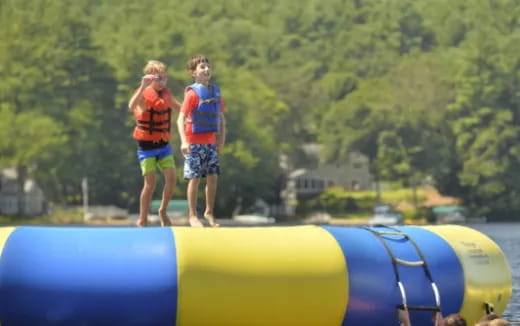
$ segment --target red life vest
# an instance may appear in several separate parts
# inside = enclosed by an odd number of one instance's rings
[[[134,139],[144,141],[169,141],[171,136],[171,115],[172,109],[169,107],[163,110],[156,109],[152,107],[149,107],[141,113],[136,108],[133,112],[136,120],[136,124],[133,135]]]

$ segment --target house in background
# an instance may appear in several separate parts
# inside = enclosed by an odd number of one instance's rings
[[[358,152],[351,152],[345,161],[340,163],[334,164],[326,163],[320,160],[322,145],[316,144],[308,144],[303,147],[304,154],[308,157],[307,166],[297,168],[289,172],[287,177],[285,189],[282,190],[281,196],[284,202],[285,212],[289,216],[294,214],[294,209],[298,201],[308,199],[317,196],[327,188],[334,186],[338,186],[348,190],[372,190],[374,180],[369,170],[369,158]]]
[[[17,172],[15,168],[9,168],[1,171],[0,174],[0,214],[7,215],[14,215],[18,214],[18,193],[19,187],[17,177]],[[24,191],[23,215],[28,216],[34,216],[41,215],[46,213],[46,204],[44,195],[42,190],[33,179],[28,178],[25,182],[23,191]]]

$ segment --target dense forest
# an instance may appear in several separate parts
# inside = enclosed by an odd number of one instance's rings
[[[0,5],[0,168],[17,167],[21,183],[27,177],[36,178],[50,201],[62,204],[80,203],[82,178],[89,179],[91,202],[136,208],[142,182],[135,154],[136,145],[131,136],[133,120],[126,103],[139,82],[144,64],[151,59],[160,59],[168,65],[169,85],[177,99],[182,100],[184,87],[191,82],[184,64],[192,54],[208,55],[227,105],[228,139],[222,158],[223,174],[219,182],[218,207],[221,216],[228,216],[240,200],[245,206],[259,197],[276,203],[284,174],[278,160],[284,154],[295,167],[301,158],[300,145],[310,142],[324,144],[326,161],[342,162],[350,151],[360,151],[370,158],[371,168],[380,179],[410,185],[430,177],[441,193],[462,198],[465,204],[492,218],[520,217],[520,2],[513,0],[284,0],[201,0],[197,1],[145,0],[1,0]],[[176,196],[183,197],[185,184],[180,178]],[[181,176],[182,156],[175,154]],[[177,135],[173,141],[175,150],[179,148]]]

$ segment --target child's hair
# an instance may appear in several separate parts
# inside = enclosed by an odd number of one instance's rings
[[[165,73],[167,69],[165,64],[163,62],[156,60],[149,60],[143,69],[144,74],[147,75],[154,75],[158,74]]]
[[[443,320],[442,326],[467,326],[467,322],[466,321],[461,315],[457,314],[451,314],[446,317]]]
[[[187,67],[188,71],[194,71],[200,63],[205,63],[209,64],[209,59],[202,55],[198,55],[190,58],[187,63]]]
[[[509,322],[503,319],[495,319],[491,321],[490,320],[489,325],[492,326],[509,326],[510,324]]]

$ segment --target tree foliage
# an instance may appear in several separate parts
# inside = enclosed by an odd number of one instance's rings
[[[320,142],[325,146],[323,155],[332,161],[344,161],[352,150],[369,156],[374,173],[388,180],[408,184],[429,175],[443,193],[462,197],[466,203],[495,218],[520,213],[519,147],[520,97],[519,84],[520,4],[512,0],[437,0],[382,1],[378,0],[226,1],[87,1],[5,0],[0,3],[0,77],[0,111],[0,167],[19,166],[38,179],[50,200],[62,203],[76,203],[80,198],[80,179],[89,178],[92,201],[136,208],[141,182],[131,133],[133,121],[125,105],[139,81],[144,63],[152,58],[164,61],[169,67],[169,87],[181,101],[184,87],[191,82],[184,65],[189,57],[198,53],[209,56],[225,98],[229,130],[227,147],[222,154],[222,174],[217,205],[221,215],[227,216],[239,205],[250,205],[258,197],[276,203],[283,173],[278,160],[284,154],[294,167],[300,163],[299,149],[304,142]],[[179,196],[186,186],[179,177]],[[183,159],[176,153],[178,164]]]

